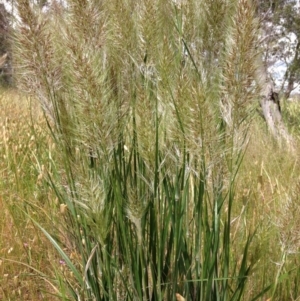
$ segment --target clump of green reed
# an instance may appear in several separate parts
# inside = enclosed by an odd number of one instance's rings
[[[241,300],[252,266],[257,259],[248,255],[253,233],[239,227],[238,247],[231,237],[232,211],[235,201],[235,186],[247,141],[247,129],[249,105],[255,95],[253,88],[253,65],[256,28],[252,1],[148,1],[132,2],[108,1],[100,4],[93,1],[68,1],[68,8],[57,8],[45,15],[33,7],[29,1],[19,0],[18,5],[21,21],[15,35],[15,59],[20,69],[18,84],[39,99],[45,111],[45,117],[57,146],[57,152],[47,170],[47,183],[56,194],[66,218],[64,228],[70,242],[68,246],[53,237],[51,229],[45,229],[36,223],[53,244],[74,276],[71,281],[67,274],[58,276],[63,299],[88,300],[174,300],[177,292],[189,300]],[[70,253],[81,254],[77,260]]]

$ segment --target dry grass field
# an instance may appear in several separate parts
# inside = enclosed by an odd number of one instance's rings
[[[27,214],[34,216],[43,225],[50,226],[51,220],[50,215],[59,214],[59,210],[51,205],[54,200],[49,192],[40,185],[43,167],[38,165],[36,160],[37,152],[45,151],[45,147],[52,147],[45,131],[45,124],[42,113],[37,104],[33,104],[25,97],[14,91],[0,91],[0,124],[1,128],[0,137],[0,179],[0,263],[0,300],[57,300],[54,296],[48,295],[55,292],[55,286],[51,283],[55,274],[55,269],[59,267],[59,259],[47,239],[39,232],[30,219]],[[41,137],[37,142],[34,137]]]

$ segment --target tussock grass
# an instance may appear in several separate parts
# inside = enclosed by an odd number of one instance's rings
[[[275,301],[298,297],[297,218],[298,162],[293,156],[280,150],[271,140],[260,120],[253,117],[257,92],[253,84],[257,26],[251,1],[142,1],[138,3],[114,1],[99,3],[92,1],[69,1],[68,11],[56,5],[46,17],[28,2],[18,1],[21,21],[15,35],[14,46],[18,85],[41,104],[44,115],[37,114],[38,110],[26,111],[20,102],[15,108],[26,115],[11,113],[16,120],[13,127],[3,124],[6,135],[1,151],[4,159],[2,196],[11,201],[1,204],[6,207],[5,219],[16,227],[21,246],[25,237],[35,234],[39,242],[37,254],[30,253],[18,260],[32,266],[47,290],[62,300],[174,300],[179,293],[187,300],[263,300],[270,297]],[[11,281],[1,290],[10,297]],[[36,298],[38,294],[32,282],[30,291]],[[4,260],[11,270],[16,271],[16,265]],[[11,243],[13,237],[7,236],[6,240]],[[64,265],[58,269],[59,259]]]

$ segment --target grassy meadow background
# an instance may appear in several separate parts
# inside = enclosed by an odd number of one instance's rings
[[[180,300],[238,300],[299,300],[300,262],[299,165],[300,103],[283,100],[282,108],[284,120],[294,138],[293,148],[274,141],[258,111],[259,92],[253,84],[258,51],[256,43],[258,27],[253,4],[249,0],[221,1],[110,1],[100,4],[95,1],[69,1],[68,12],[55,5],[46,15],[31,6],[29,1],[19,0],[18,5],[21,20],[13,35],[14,59],[18,89],[0,91],[0,173],[0,300]]]

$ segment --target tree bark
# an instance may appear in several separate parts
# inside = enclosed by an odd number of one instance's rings
[[[0,65],[1,63],[0,70],[0,84],[8,85],[12,85],[12,70],[11,53],[10,49],[11,49],[9,36],[10,34],[10,30],[9,15],[5,8],[4,4],[0,4]]]
[[[278,93],[275,92],[273,82],[268,77],[266,68],[263,63],[261,57],[258,62],[257,67],[256,81],[260,91],[260,103],[265,121],[270,132],[274,138],[278,141],[281,146],[287,146],[290,150],[294,149],[292,136],[289,133],[283,121],[281,111]]]

